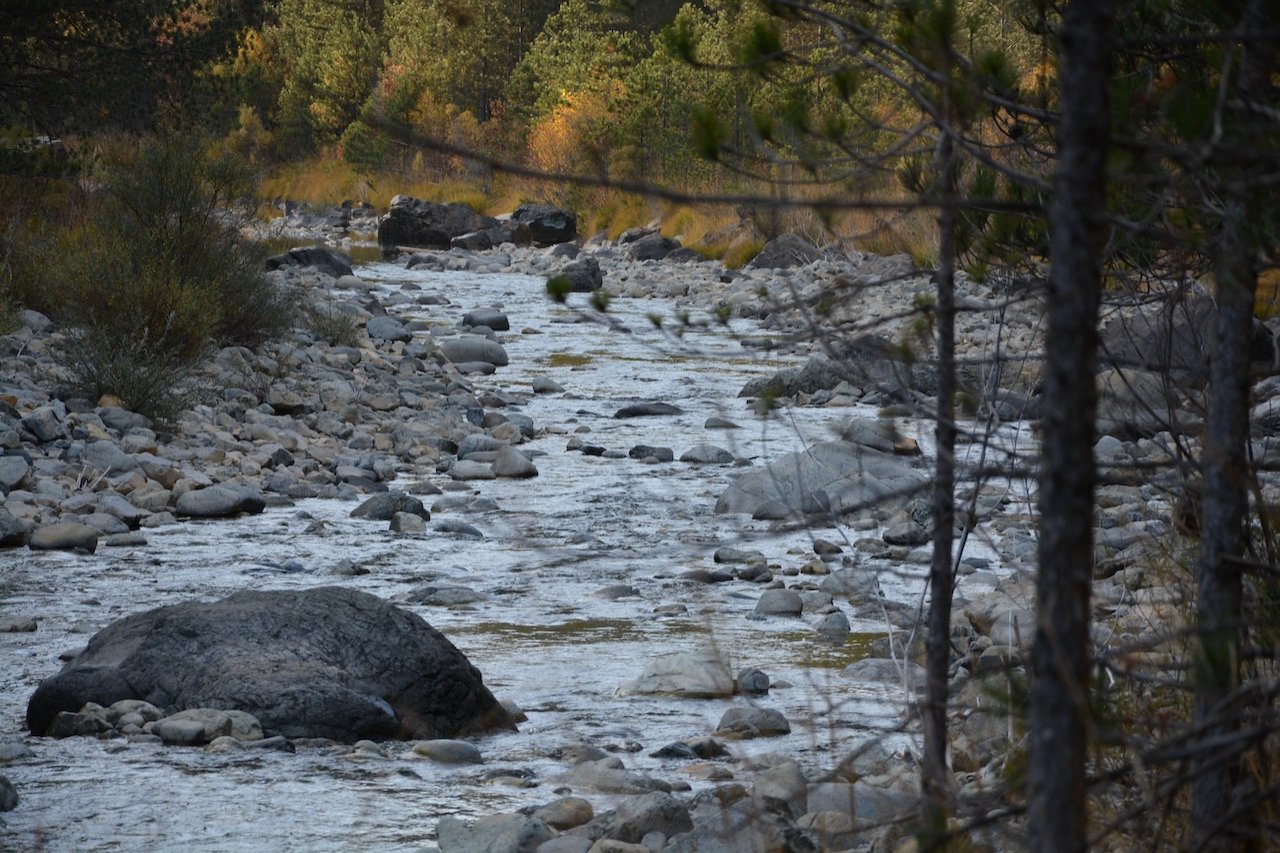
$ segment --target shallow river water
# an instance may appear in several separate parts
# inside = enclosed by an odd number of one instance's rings
[[[697,443],[716,443],[757,464],[828,436],[839,419],[875,410],[807,408],[758,416],[736,395],[745,380],[802,361],[799,356],[761,355],[735,338],[761,334],[748,323],[689,325],[681,337],[655,328],[650,313],[674,320],[672,302],[616,299],[605,322],[581,322],[593,314],[579,294],[563,307],[548,300],[541,280],[524,276],[412,272],[381,263],[357,270],[386,296],[407,281],[449,298],[450,306],[393,310],[449,328],[471,307],[502,306],[514,331],[500,335],[512,364],[474,382],[477,391],[527,392],[534,376],[549,376],[567,392],[530,397],[520,410],[540,427],[564,427],[526,443],[541,474],[532,480],[473,483],[498,510],[435,512],[424,537],[393,535],[383,523],[348,518],[356,502],[306,500],[250,518],[178,525],[149,531],[145,548],[101,549],[93,557],[6,551],[0,581],[0,613],[38,618],[35,634],[0,634],[0,741],[23,740],[35,755],[1,767],[22,798],[0,831],[0,848],[60,850],[262,850],[431,849],[440,815],[478,816],[553,800],[567,766],[554,758],[556,748],[584,742],[617,751],[629,768],[700,787],[682,774],[683,761],[648,756],[675,739],[710,734],[733,700],[701,701],[623,695],[618,689],[656,654],[713,644],[728,655],[734,668],[757,666],[782,685],[758,702],[783,712],[793,726],[790,736],[732,744],[735,754],[786,752],[813,770],[832,766],[856,747],[898,725],[904,708],[903,690],[848,681],[840,673],[888,629],[884,621],[855,621],[849,642],[839,647],[821,643],[805,620],[751,618],[759,588],[741,581],[704,587],[676,580],[683,571],[712,567],[712,554],[721,544],[761,550],[782,570],[811,560],[815,536],[846,544],[859,534],[833,526],[773,531],[768,523],[711,513],[716,497],[741,468],[591,457],[564,449],[579,427],[586,442],[625,452],[638,443],[671,447],[677,456]],[[384,760],[307,746],[292,754],[250,752],[226,754],[77,738],[58,741],[25,736],[24,704],[38,682],[59,670],[58,654],[82,645],[93,631],[128,613],[189,598],[213,599],[243,588],[296,588],[339,583],[393,599],[428,581],[472,587],[486,597],[457,609],[410,605],[470,656],[495,694],[517,702],[529,715],[520,732],[478,740],[487,763],[462,769],[429,763],[392,743]],[[920,597],[924,563],[917,561],[881,579],[887,598],[915,604]],[[615,409],[639,400],[673,402],[685,411],[673,417],[614,420]],[[433,526],[452,517],[482,530],[482,541],[439,533]],[[369,570],[359,577],[335,577],[332,570],[344,559]],[[424,470],[402,472],[400,484],[423,478],[444,485],[448,477]],[[927,425],[903,420],[902,431],[931,446]],[[741,424],[735,432],[703,428],[713,414]],[[598,593],[620,583],[637,594],[615,599]],[[908,735],[891,735],[885,745],[900,749]],[[682,613],[659,615],[654,609],[684,604]],[[611,798],[587,794],[600,812]]]

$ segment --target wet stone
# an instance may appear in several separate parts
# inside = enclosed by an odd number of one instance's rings
[[[733,707],[726,711],[717,726],[716,733],[724,737],[736,739],[747,739],[785,735],[790,733],[791,727],[782,713],[774,709],[751,707]]]
[[[472,744],[464,741],[447,739],[438,739],[419,742],[413,746],[412,750],[415,754],[443,764],[482,764],[483,760],[480,750]]]
[[[96,551],[100,531],[91,525],[75,522],[59,522],[34,529],[28,542],[28,547],[32,550],[63,550],[84,552],[91,554]]]

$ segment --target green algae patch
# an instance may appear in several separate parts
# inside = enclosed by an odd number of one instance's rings
[[[593,361],[593,357],[588,355],[556,352],[549,355],[547,360],[549,365],[553,367],[576,367],[588,365]]]
[[[487,638],[508,638],[536,645],[559,646],[570,643],[581,644],[632,642],[651,640],[654,634],[653,625],[644,626],[632,620],[603,618],[599,619],[576,619],[553,625],[537,624],[532,625],[507,622],[482,622],[449,628],[449,634],[483,636]],[[706,633],[706,628],[695,623],[665,622],[659,627],[662,634],[672,635]]]
[[[872,656],[872,644],[887,635],[878,632],[864,633],[851,633],[843,644],[837,645],[818,641],[812,631],[785,632],[781,636],[789,643],[803,643],[809,645],[809,651],[805,656],[798,658],[796,662],[801,666],[812,669],[830,669],[841,670],[851,664]]]

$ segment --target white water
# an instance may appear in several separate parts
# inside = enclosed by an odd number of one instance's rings
[[[682,571],[712,567],[711,552],[724,543],[762,551],[783,571],[811,559],[813,537],[845,542],[859,534],[835,527],[773,532],[766,523],[711,514],[715,498],[741,469],[588,457],[564,448],[580,425],[586,442],[625,452],[639,443],[672,447],[677,456],[699,442],[717,443],[758,464],[825,437],[839,418],[874,412],[811,407],[759,418],[735,396],[745,380],[800,361],[748,352],[733,337],[761,333],[749,324],[690,326],[681,338],[655,329],[647,315],[674,316],[671,302],[617,300],[608,315],[632,332],[574,319],[592,313],[579,294],[565,307],[549,302],[540,280],[521,276],[424,273],[376,263],[359,271],[391,292],[407,281],[448,297],[453,305],[397,312],[450,327],[470,308],[501,305],[514,330],[501,336],[512,365],[474,381],[476,390],[528,391],[533,376],[548,375],[566,388],[566,394],[532,396],[520,410],[542,427],[565,427],[523,446],[543,452],[535,480],[478,482],[475,492],[498,502],[497,512],[434,514],[473,523],[486,534],[481,542],[428,531],[422,538],[394,535],[381,523],[349,519],[354,502],[311,500],[238,520],[183,524],[148,532],[145,548],[101,549],[92,557],[12,551],[0,554],[0,613],[38,617],[38,633],[0,635],[0,740],[23,739],[36,755],[0,768],[17,787],[22,801],[0,830],[0,848],[59,850],[271,850],[424,849],[441,814],[477,816],[553,800],[565,765],[551,757],[554,749],[582,742],[619,750],[627,766],[679,784],[684,762],[647,757],[671,740],[710,734],[730,702],[622,696],[615,692],[656,654],[714,642],[739,667],[755,665],[786,684],[759,702],[782,711],[793,725],[791,736],[734,744],[734,753],[786,752],[812,768],[831,767],[850,751],[900,722],[902,691],[849,682],[838,675],[885,623],[855,622],[855,636],[840,650],[820,643],[802,619],[749,619],[760,588],[741,582],[699,587],[675,580]],[[463,609],[413,607],[471,657],[496,695],[515,700],[530,716],[519,732],[480,740],[486,764],[462,769],[431,764],[393,743],[387,760],[357,758],[308,746],[293,755],[254,752],[226,755],[80,738],[59,741],[26,737],[22,727],[26,700],[39,681],[60,669],[57,656],[124,614],[189,598],[215,599],[238,589],[347,585],[393,599],[425,581],[472,586],[488,598]],[[888,598],[916,603],[924,567],[917,562],[882,578]],[[636,400],[670,401],[686,411],[680,416],[615,420],[614,410]],[[639,596],[609,601],[595,593],[620,582],[637,588]],[[329,574],[342,559],[364,566],[370,574],[350,579]],[[708,415],[729,417],[744,428],[730,432],[702,428]],[[489,783],[490,775],[526,776],[533,788]],[[931,445],[928,428],[902,421],[904,431]],[[402,481],[448,478],[422,470],[402,472]],[[658,616],[655,607],[685,604],[684,615]],[[315,518],[328,522],[322,534],[304,532]],[[611,798],[585,793],[600,812]],[[580,366],[562,366],[565,355],[587,357]],[[305,570],[283,573],[275,568],[292,560]]]

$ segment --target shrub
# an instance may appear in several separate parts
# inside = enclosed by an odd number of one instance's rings
[[[355,316],[351,313],[344,311],[329,298],[315,302],[303,310],[304,325],[316,338],[325,342],[332,346],[344,346],[353,347],[358,345],[360,340],[360,326]]]
[[[292,298],[264,277],[261,254],[240,238],[229,210],[247,184],[247,175],[231,158],[206,156],[199,142],[185,136],[145,141],[126,159],[107,168],[103,190],[76,202],[68,222],[41,225],[12,243],[22,247],[22,258],[14,274],[31,306],[50,314],[69,328],[68,344],[60,355],[68,392],[91,400],[110,393],[136,411],[161,418],[176,411],[183,403],[182,381],[215,346],[255,345],[287,329],[292,321]]]

